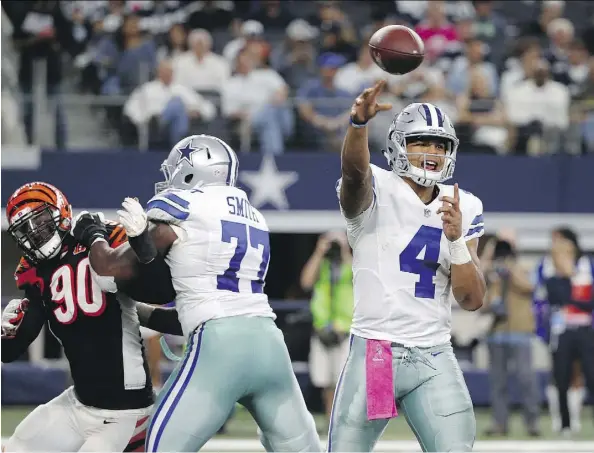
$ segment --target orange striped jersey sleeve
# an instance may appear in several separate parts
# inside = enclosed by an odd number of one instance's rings
[[[22,257],[19,262],[15,271],[14,276],[17,288],[24,289],[28,286],[38,286],[42,293],[44,288],[44,283],[42,278],[37,275],[37,270],[26,258]]]
[[[106,224],[108,235],[108,243],[112,248],[116,248],[128,241],[125,228],[122,225],[115,223],[110,222]]]

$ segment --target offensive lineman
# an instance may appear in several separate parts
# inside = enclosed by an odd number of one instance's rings
[[[161,253],[169,265],[177,294],[176,306],[188,345],[183,359],[167,381],[155,405],[147,437],[146,451],[197,451],[220,429],[238,401],[249,410],[261,430],[262,442],[267,450],[293,452],[322,451],[313,418],[307,409],[293,371],[289,355],[281,332],[274,323],[275,316],[263,290],[270,255],[268,227],[262,214],[250,204],[245,192],[235,187],[239,163],[234,151],[219,138],[204,135],[186,137],[175,145],[161,168],[167,181],[157,184],[157,195],[149,201],[146,212],[135,199],[126,198],[119,218],[135,242],[132,246],[136,253],[120,253],[93,237],[102,239],[102,233],[93,231],[97,226],[97,216],[87,215],[78,218],[73,234],[92,245],[90,257],[92,266],[100,275],[118,278],[137,260],[148,262]],[[148,219],[152,225],[149,232]]]
[[[37,336],[45,322],[62,345],[69,363],[74,385],[49,402],[36,408],[18,426],[4,447],[8,451],[136,451],[143,448],[149,412],[154,399],[139,331],[139,316],[145,325],[168,333],[181,334],[175,311],[154,308],[144,304],[137,304],[131,297],[159,303],[175,298],[167,267],[163,261],[156,260],[150,265],[132,269],[135,277],[120,287],[126,294],[117,291],[114,283],[93,274],[88,257],[88,249],[70,235],[72,224],[71,208],[62,191],[47,183],[32,182],[16,190],[7,202],[8,231],[24,254],[15,273],[16,285],[24,292],[25,298],[10,301],[2,314],[2,362],[7,363],[17,359]],[[111,223],[106,227],[108,247],[118,247],[128,239],[122,225]],[[102,290],[103,285],[111,287],[108,292]]]
[[[386,82],[378,82],[374,87],[364,91],[355,101],[341,154],[342,177],[337,184],[341,210],[347,221],[348,237],[354,253],[353,266],[355,303],[350,353],[337,386],[329,432],[328,451],[371,451],[390,419],[396,416],[395,399],[399,402],[401,410],[424,451],[472,451],[476,429],[472,403],[450,343],[451,301],[452,295],[463,309],[473,311],[481,308],[486,286],[476,253],[478,239],[484,230],[482,202],[475,195],[441,183],[452,177],[459,142],[449,118],[434,105],[415,103],[404,108],[395,118],[388,132],[386,155],[391,172],[370,164],[366,123],[380,111],[389,110],[392,106],[377,103],[376,98]]]

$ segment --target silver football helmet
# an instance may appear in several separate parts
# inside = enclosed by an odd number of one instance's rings
[[[165,176],[165,181],[155,183],[155,191],[158,193],[168,188],[186,189],[187,190],[212,185],[221,185],[236,186],[238,171],[238,159],[231,147],[217,137],[206,135],[193,135],[183,139],[174,146],[166,160],[161,164],[161,170]]]
[[[427,187],[432,186],[439,182],[444,182],[453,176],[459,142],[452,124],[449,118],[444,112],[434,105],[429,103],[413,103],[404,108],[394,119],[389,129],[387,137],[387,148],[384,153],[390,167],[398,175],[409,178],[420,185]],[[419,153],[407,153],[407,141],[414,137],[435,137],[445,139],[447,144],[444,165],[440,171],[431,171],[426,168],[427,162],[433,157],[443,158],[435,154],[422,153],[423,163],[423,168],[412,165],[408,159],[409,155],[415,155]]]

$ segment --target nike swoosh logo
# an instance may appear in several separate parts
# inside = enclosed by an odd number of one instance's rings
[[[114,421],[109,421],[105,420],[104,419],[103,424],[112,424],[117,422]]]
[[[443,351],[439,351],[441,352],[433,352],[430,354],[434,357],[443,353]]]

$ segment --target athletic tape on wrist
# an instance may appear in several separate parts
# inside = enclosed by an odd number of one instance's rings
[[[463,236],[454,241],[449,241],[449,247],[451,260],[451,264],[462,265],[472,261],[472,258],[469,251],[465,240]]]

